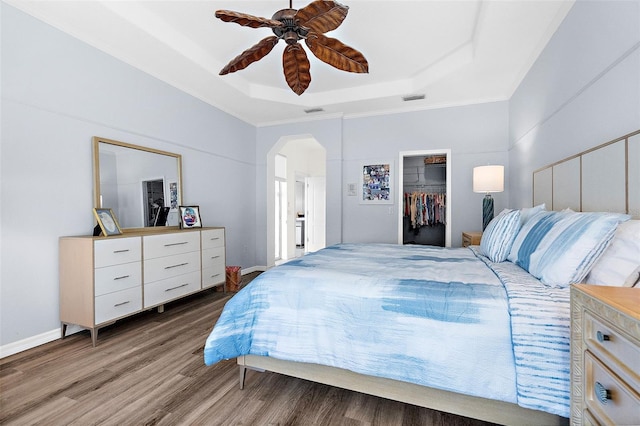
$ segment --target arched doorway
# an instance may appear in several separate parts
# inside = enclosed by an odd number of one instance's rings
[[[326,150],[316,139],[309,135],[282,137],[268,153],[267,158],[267,246],[267,267],[272,266],[324,245],[325,227],[325,214],[326,192],[323,185],[316,185],[326,177]],[[276,156],[286,157],[286,177],[280,176],[276,179]],[[304,244],[297,244],[297,226],[303,225]],[[286,206],[276,204],[278,196],[286,193]],[[287,186],[285,191],[276,191],[276,181]],[[296,190],[296,186],[300,187],[300,182],[303,182],[304,191]],[[275,223],[278,216],[282,222]],[[321,203],[312,204],[320,199]],[[285,242],[281,239],[286,234]]]

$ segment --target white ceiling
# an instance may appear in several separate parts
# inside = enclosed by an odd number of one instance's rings
[[[278,10],[289,7],[288,0],[239,1],[235,0],[104,1],[4,0],[10,4],[248,123],[262,125],[331,116],[349,117],[453,106],[509,99],[513,92],[573,5],[574,0],[446,0],[400,1],[342,0],[349,8],[348,16],[338,29],[327,34],[364,53],[369,63],[369,74],[353,74],[338,70],[318,60],[307,50],[311,65],[311,86],[299,97],[287,87],[282,70],[282,41],[265,58],[234,74],[219,76],[219,72],[227,62],[272,32],[267,28],[254,29],[220,21],[213,16],[217,9],[227,9],[269,18]],[[425,100],[403,102],[403,96],[425,94]],[[303,8],[311,0],[293,0],[293,8]],[[323,108],[323,112],[305,113],[304,109]]]

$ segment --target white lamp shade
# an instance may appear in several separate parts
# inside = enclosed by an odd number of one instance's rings
[[[496,165],[491,165],[485,166],[474,167],[473,172],[473,191],[481,193],[502,192],[504,191],[504,166]]]

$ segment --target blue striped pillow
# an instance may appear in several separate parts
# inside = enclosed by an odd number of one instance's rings
[[[502,262],[506,260],[510,252],[511,247],[520,227],[520,218],[521,212],[518,210],[504,210],[488,224],[481,237],[480,252],[494,262]]]
[[[558,287],[565,287],[573,283],[581,282],[594,264],[607,247],[615,232],[618,223],[628,220],[628,215],[612,213],[580,213],[567,210],[560,212],[541,212],[533,216],[521,230],[513,243],[508,259],[517,264],[547,285]]]

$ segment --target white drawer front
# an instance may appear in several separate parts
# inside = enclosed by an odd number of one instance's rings
[[[145,236],[143,240],[144,252],[144,258],[149,259],[196,251],[200,251],[200,232],[194,231],[186,231],[173,233],[157,235]]]
[[[622,368],[620,374],[624,375],[627,380],[640,383],[640,345],[629,340],[614,328],[607,324],[607,322],[593,316],[589,312],[585,312],[584,320],[585,326],[584,340],[588,347],[594,352],[599,354],[602,359],[609,358]]]
[[[589,411],[602,420],[604,424],[625,425],[629,425],[638,424],[638,413],[640,413],[640,397],[621,380],[609,370],[588,351],[584,353],[585,369],[585,381],[584,385],[585,395],[585,400]],[[598,393],[598,387],[610,393],[610,398],[606,399]]]
[[[144,307],[150,307],[155,306],[201,289],[200,278],[200,270],[197,271],[144,285]]]
[[[96,325],[114,319],[134,313],[142,309],[142,292],[141,287],[137,287],[103,295],[95,298],[95,321]]]
[[[95,269],[94,275],[95,279],[95,296],[99,296],[105,294],[119,291],[136,286],[140,291],[142,283],[142,262],[136,262],[128,263]]]
[[[128,238],[119,238],[100,240],[94,241],[94,265],[96,268],[124,263],[128,263],[141,260],[141,237],[130,237]]]
[[[217,267],[221,267],[224,271],[225,263],[225,247],[215,248],[207,249],[202,251],[202,268]]]
[[[216,247],[223,247],[225,243],[224,229],[215,229],[211,230],[207,230],[201,231],[202,241],[202,250]]]
[[[200,260],[200,252],[191,252],[173,256],[144,260],[144,284],[173,277],[195,271],[199,271],[201,268]]]
[[[202,273],[202,288],[206,288],[223,283],[226,279],[224,266],[221,268],[203,268]]]

